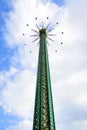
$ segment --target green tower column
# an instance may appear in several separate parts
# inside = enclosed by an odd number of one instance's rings
[[[53,104],[52,96],[51,83],[50,75],[49,64],[48,58],[47,43],[46,36],[47,38],[46,29],[42,29],[39,31],[40,41],[39,54],[38,65],[37,82],[36,87],[36,91],[35,104],[34,115],[33,126],[33,130],[56,130],[55,125],[54,115]]]

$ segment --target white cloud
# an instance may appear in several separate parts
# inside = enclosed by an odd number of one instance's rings
[[[63,8],[64,12],[57,15],[59,15],[58,21],[59,19],[59,24],[52,33],[56,33],[55,43],[50,42],[49,51],[49,56],[51,73],[52,83],[53,94],[54,100],[55,114],[57,129],[64,130],[68,129],[75,130],[85,130],[87,126],[83,123],[79,127],[73,122],[80,122],[80,120],[87,120],[85,113],[87,113],[87,102],[86,104],[87,96],[87,83],[86,79],[87,75],[87,47],[86,43],[87,41],[86,37],[87,29],[87,17],[86,19],[87,10],[86,6],[87,4],[87,0],[81,1],[65,0],[66,4]],[[48,16],[54,18],[49,20],[53,21],[53,22],[58,20],[52,16],[56,15],[59,10],[63,10],[57,6],[57,5],[50,2],[43,4],[40,0],[39,3],[35,0],[32,0],[30,5],[28,0],[17,0],[14,4],[14,11],[9,13],[9,18],[6,22],[6,27],[9,33],[5,34],[8,44],[13,47],[16,45],[20,45],[19,49],[16,52],[12,59],[11,64],[13,66],[15,66],[15,71],[6,72],[1,75],[1,83],[5,81],[5,87],[2,92],[2,101],[4,105],[5,110],[11,112],[24,118],[25,119],[33,117],[33,113],[35,85],[35,81],[37,58],[37,52],[38,50],[35,43],[32,43],[32,39],[28,36],[34,33],[29,29],[34,28],[36,29],[35,24],[35,17],[38,17],[38,24],[43,20],[47,24],[46,17]],[[24,49],[23,47],[23,43],[29,43]],[[28,22],[30,24],[29,28],[25,27]],[[59,45],[62,40],[64,43],[63,45]],[[22,35],[22,32],[26,34],[24,38]],[[64,35],[59,34],[64,30]],[[23,69],[18,69],[21,65]],[[32,50],[32,54],[29,53],[30,50]],[[17,128],[15,127],[12,129],[14,130]],[[59,52],[55,53],[55,51],[56,50]],[[18,129],[20,126],[18,123]],[[11,79],[13,75],[13,80]],[[20,123],[23,124],[23,122]]]
[[[28,119],[26,118],[31,118],[32,120],[33,112],[32,112],[34,101],[34,97],[35,91],[34,93],[35,85],[35,77],[33,73],[28,70],[22,70],[24,71],[19,71],[14,74],[14,75],[9,72],[10,74],[10,76],[6,76],[7,74],[7,73],[5,74],[4,72],[4,78],[5,76],[4,82],[6,85],[1,94],[1,99],[4,109],[8,112],[15,114],[19,116]]]
[[[29,120],[25,120],[20,122],[15,126],[11,126],[5,129],[8,130],[25,130],[32,129],[32,122],[28,121]]]
[[[79,126],[79,130],[80,129],[86,130],[87,128],[87,120],[82,120],[80,121],[74,122],[75,125]]]

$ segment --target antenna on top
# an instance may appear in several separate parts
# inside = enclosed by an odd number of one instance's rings
[[[42,21],[42,28],[44,28],[44,25]]]

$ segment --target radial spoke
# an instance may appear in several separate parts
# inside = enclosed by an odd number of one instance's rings
[[[40,40],[37,45],[38,47],[40,43]]]
[[[30,35],[30,37],[37,37],[39,35]]]
[[[39,27],[36,23],[36,27],[38,28],[39,31],[41,29]]]
[[[31,29],[32,31],[37,33],[39,32],[33,29]]]
[[[48,32],[50,32],[54,30],[55,29],[52,29],[48,30]]]
[[[47,40],[47,44],[50,46],[49,42]]]
[[[54,34],[48,34],[48,36],[57,36]]]
[[[33,42],[37,41],[39,38],[36,38]]]
[[[48,37],[48,39],[52,41],[53,43],[54,41],[54,40]]]
[[[46,28],[47,30],[50,24],[48,24]]]

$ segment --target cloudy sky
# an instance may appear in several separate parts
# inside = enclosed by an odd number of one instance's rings
[[[36,23],[40,26],[43,21],[45,27],[50,22],[50,28],[54,29],[52,33],[57,35],[51,38],[55,41],[54,43],[48,40],[49,44],[48,48],[49,54],[50,71],[51,75],[51,81],[53,93],[54,108],[55,112],[56,130],[87,130],[87,35],[86,37],[87,31],[87,0],[28,0],[0,0],[0,130],[32,130],[34,104],[36,83],[37,68],[38,54],[38,48],[39,50],[38,41],[33,43],[34,38],[30,37],[30,35],[35,34],[31,29],[37,29],[35,25]],[[38,17],[37,21],[36,22],[35,17]],[[49,16],[49,20],[45,19]],[[57,21],[59,24],[55,26]],[[62,30],[64,33],[63,35],[61,34]],[[30,26],[26,26],[27,23]],[[62,45],[59,43],[63,42]],[[54,51],[57,50],[57,52]]]

